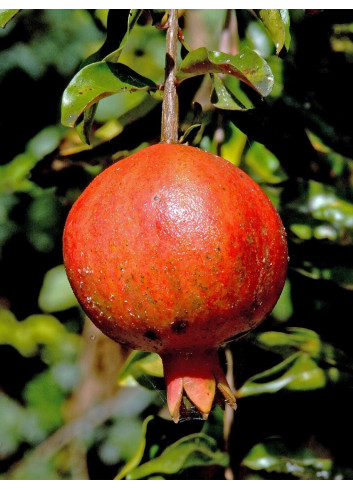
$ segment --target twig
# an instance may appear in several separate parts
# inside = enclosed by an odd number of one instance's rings
[[[178,143],[178,129],[179,117],[178,99],[176,85],[177,57],[178,27],[178,18],[177,9],[170,9],[169,12],[168,23],[168,27],[166,39],[166,55],[165,78],[164,92],[162,110],[162,118],[161,141],[168,143]]]

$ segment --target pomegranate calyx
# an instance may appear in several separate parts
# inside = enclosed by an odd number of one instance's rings
[[[177,423],[180,418],[180,410],[184,393],[197,409],[206,421],[212,408],[217,388],[222,395],[229,406],[236,410],[236,399],[229,386],[223,371],[221,367],[216,349],[205,351],[179,351],[161,354],[164,368],[164,374],[166,382],[168,407],[172,418]]]

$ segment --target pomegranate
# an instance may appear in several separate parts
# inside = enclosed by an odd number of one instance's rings
[[[222,158],[193,147],[161,143],[142,150],[112,165],[93,180],[72,207],[65,226],[63,242],[64,260],[69,281],[82,307],[97,327],[114,340],[135,349],[159,353],[163,362],[169,409],[174,420],[178,421],[184,393],[206,419],[211,409],[217,389],[231,406],[235,407],[235,397],[228,385],[216,352],[220,345],[258,325],[273,308],[283,287],[287,265],[287,248],[284,228],[276,211],[259,186],[241,170]]]

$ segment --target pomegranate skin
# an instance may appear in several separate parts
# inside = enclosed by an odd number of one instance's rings
[[[132,348],[159,353],[163,362],[169,410],[174,421],[178,422],[184,392],[206,420],[212,407],[216,392],[220,393],[231,407],[236,408],[236,401],[219,362],[217,350],[221,344],[257,326],[273,308],[283,288],[288,260],[285,232],[277,212],[259,186],[241,170],[219,157],[192,147],[173,144],[157,144],[114,164],[95,178],[72,207],[65,226],[63,241],[64,263],[73,290],[84,310],[96,326],[113,339]]]
[[[256,183],[242,171],[222,158],[189,146],[165,144],[158,144],[142,150],[114,164],[95,178],[72,207],[65,226],[63,242],[64,260],[68,277],[75,294],[86,313],[98,328],[115,340],[136,349],[157,352],[182,349],[205,349],[218,346],[229,339],[258,325],[273,308],[283,287],[287,266],[287,248],[284,229],[279,216],[267,197]]]

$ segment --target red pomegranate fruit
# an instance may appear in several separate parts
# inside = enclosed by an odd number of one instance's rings
[[[64,260],[68,277],[74,292],[84,310],[96,326],[114,340],[131,348],[158,353],[162,357],[170,414],[177,422],[184,393],[206,419],[210,412],[217,389],[231,406],[235,407],[235,399],[220,365],[217,351],[220,345],[258,325],[273,308],[283,288],[287,266],[287,247],[284,228],[278,214],[260,187],[245,173],[222,158],[193,147],[176,144],[157,144],[142,150],[112,165],[93,180],[72,207],[65,226],[63,242]]]

